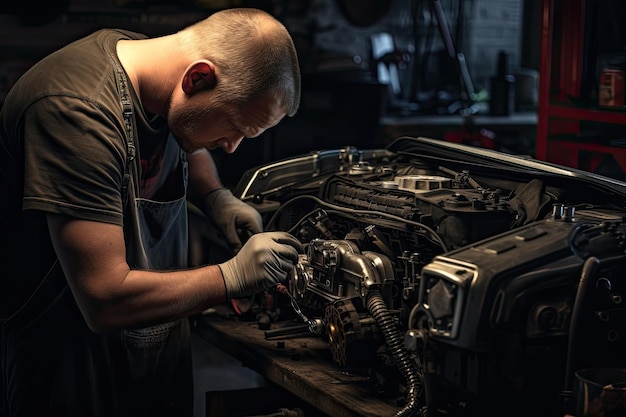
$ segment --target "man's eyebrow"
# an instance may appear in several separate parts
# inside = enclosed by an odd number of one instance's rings
[[[235,120],[236,119],[229,119],[229,122],[233,129],[234,129],[242,133],[245,133],[245,127],[240,126]]]

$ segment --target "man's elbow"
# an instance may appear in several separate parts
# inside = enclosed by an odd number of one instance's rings
[[[114,312],[111,307],[111,304],[104,301],[91,298],[78,303],[81,314],[86,324],[91,331],[96,334],[110,334],[124,329],[127,325],[123,319],[122,321],[120,315]]]
[[[83,312],[82,315],[88,327],[92,332],[96,334],[103,335],[110,334],[123,329],[122,325],[109,318],[104,314],[99,314],[91,312],[87,313]]]

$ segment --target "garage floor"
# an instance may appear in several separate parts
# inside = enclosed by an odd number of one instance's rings
[[[192,331],[192,348],[194,368],[194,417],[206,417],[206,392],[228,391],[257,388],[267,385],[264,378],[250,369],[243,366],[239,361],[206,341]]]

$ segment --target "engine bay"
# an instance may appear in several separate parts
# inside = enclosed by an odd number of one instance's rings
[[[302,242],[304,253],[284,289],[273,294],[276,316],[304,326],[310,333],[327,341],[335,367],[368,374],[386,395],[397,395],[403,405],[397,416],[502,416],[501,409],[517,410],[511,415],[557,417],[574,410],[576,398],[575,371],[587,368],[624,367],[626,310],[623,301],[626,272],[626,183],[525,158],[423,138],[400,138],[385,149],[363,150],[352,148],[316,152],[249,170],[233,192],[258,209],[264,219],[266,230],[288,231]],[[249,312],[268,308],[251,306]]]

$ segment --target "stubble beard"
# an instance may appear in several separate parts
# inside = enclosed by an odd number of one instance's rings
[[[195,124],[200,116],[193,108],[187,108],[177,111],[170,108],[168,112],[168,126],[172,135],[176,140],[180,147],[186,152],[190,153],[199,149],[199,147],[194,145],[191,140]]]

